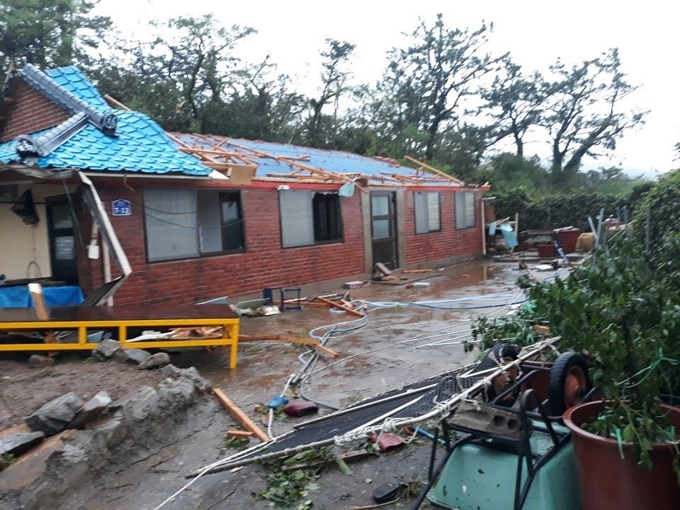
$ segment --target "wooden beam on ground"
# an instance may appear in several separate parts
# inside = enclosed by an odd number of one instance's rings
[[[320,296],[317,296],[316,299],[323,302],[332,307],[338,308],[344,310],[349,313],[362,318],[366,315],[352,308],[346,306],[340,303],[335,302]]]
[[[424,168],[440,176],[457,183],[460,185],[464,185],[464,182],[456,178],[451,175],[441,171],[433,167],[410,156],[406,155],[405,154],[404,158],[409,161],[416,164],[420,165],[421,168]]]
[[[281,341],[300,344],[307,345],[323,353],[332,358],[338,358],[340,354],[322,345],[319,340],[308,338],[291,337],[279,335],[261,335],[257,336],[247,335],[239,335],[239,343],[258,341]]]
[[[269,441],[269,436],[244,413],[241,409],[236,406],[232,400],[227,397],[221,389],[213,389],[214,394],[218,400],[227,410],[232,417],[237,421],[247,430],[251,432],[259,439],[263,442]]]
[[[231,429],[227,431],[226,436],[228,438],[230,438],[247,439],[254,435],[251,431],[235,429]]]
[[[434,272],[434,269],[407,269],[402,271],[406,274],[413,273],[429,273]]]

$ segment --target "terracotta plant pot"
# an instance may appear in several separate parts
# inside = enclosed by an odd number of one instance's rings
[[[625,459],[621,459],[618,442],[612,439],[604,438],[581,429],[580,426],[595,419],[604,407],[603,401],[584,403],[567,410],[564,415],[564,423],[571,431],[576,458],[582,510],[677,510],[680,506],[680,486],[672,466],[674,451],[670,445],[654,442],[651,454],[653,465],[652,471],[646,471],[637,466],[630,444],[623,443],[622,448]],[[663,409],[668,413],[669,422],[680,431],[680,408],[663,405]]]

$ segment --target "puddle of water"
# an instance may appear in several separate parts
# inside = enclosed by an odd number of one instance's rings
[[[414,349],[415,345],[449,340],[464,331],[469,331],[470,322],[459,322],[479,313],[471,310],[454,311],[412,307],[401,307],[371,311],[367,326],[349,335],[331,339],[327,346],[340,354],[342,358],[371,350],[382,349],[369,354],[363,354],[315,374],[304,391],[308,395],[339,406],[353,399],[362,398],[452,369],[464,362],[469,362],[471,356],[465,353],[462,345],[443,345]],[[288,377],[303,366],[297,358],[304,351],[282,342],[264,344],[240,343],[238,367],[231,371],[228,367],[228,349],[193,353],[180,356],[182,366],[194,366],[217,387],[222,388],[238,402],[242,399],[266,402],[282,391]],[[514,264],[502,264],[484,261],[445,269],[440,276],[429,279],[430,287],[407,289],[403,286],[369,285],[351,292],[352,298],[374,301],[416,301],[466,298],[514,290],[514,283],[519,275]],[[258,318],[242,318],[241,333],[250,335],[267,334],[308,336],[310,331],[317,327],[349,320],[354,317],[332,314],[325,308],[310,307],[301,311],[293,310],[274,316]],[[315,368],[320,369],[335,361],[321,358]]]

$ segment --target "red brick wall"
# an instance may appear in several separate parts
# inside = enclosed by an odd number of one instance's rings
[[[0,125],[0,142],[10,140],[22,134],[28,134],[57,125],[68,119],[70,115],[27,84],[22,82],[18,88],[14,104],[10,111],[8,119],[4,126]]]
[[[422,234],[415,234],[414,189],[410,188],[406,194],[405,207],[406,253],[407,265],[411,266],[448,258],[470,256],[481,254],[482,248],[482,239],[480,227],[481,218],[480,214],[481,194],[477,193],[476,201],[477,227],[459,230],[455,229],[455,191],[440,191],[440,231]]]
[[[316,282],[363,273],[364,267],[364,256],[360,198],[358,193],[352,198],[341,198],[344,243],[287,249],[281,248],[277,191],[273,188],[243,187],[241,193],[246,236],[247,253],[215,256],[175,261],[146,263],[142,186],[132,183],[133,190],[118,185],[98,184],[97,187],[109,213],[112,200],[123,198],[132,201],[133,214],[128,217],[111,217],[112,223],[134,272],[115,295],[116,305],[144,302],[161,303],[165,302],[189,303],[224,296],[240,296],[261,292],[263,288],[271,286],[290,286]],[[85,286],[90,283],[94,288],[102,282],[102,262],[90,261],[91,275],[81,275],[85,293],[92,291]]]

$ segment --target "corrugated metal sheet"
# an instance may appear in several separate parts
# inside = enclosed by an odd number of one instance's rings
[[[335,173],[348,174],[363,174],[369,176],[379,176],[383,173],[400,175],[410,177],[414,175],[414,169],[399,165],[395,165],[373,158],[336,150],[325,150],[299,146],[241,139],[229,139],[238,146],[276,156],[294,158],[307,156],[308,160],[300,161],[302,164]],[[299,168],[271,158],[260,157],[253,160],[259,165],[256,173],[257,177],[263,177],[270,173],[286,173]],[[190,145],[199,145],[203,148],[209,150],[213,148],[210,144],[198,143],[192,134],[173,134]],[[228,150],[233,149],[247,156],[249,151],[234,148],[227,143],[223,143],[220,148]],[[219,144],[224,138],[221,137],[215,137],[215,144]]]

